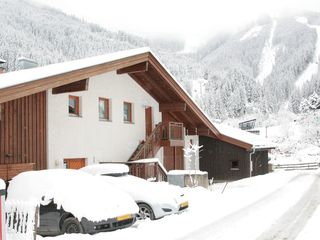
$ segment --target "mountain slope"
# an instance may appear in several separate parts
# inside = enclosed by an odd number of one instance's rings
[[[186,76],[191,76],[196,68],[197,64],[194,59],[190,54],[180,54],[183,48],[183,43],[178,41],[170,40],[161,40],[161,41],[146,39],[123,32],[115,32],[109,31],[97,25],[88,23],[67,15],[57,10],[25,0],[0,0],[1,31],[0,32],[0,58],[5,59],[8,63],[8,71],[18,70],[19,68],[17,59],[22,56],[33,59],[38,62],[40,66],[75,59],[104,54],[112,52],[146,46],[151,47],[161,59],[177,77],[186,88],[190,88],[190,82]]]
[[[278,18],[265,18],[255,24],[250,26],[244,30],[233,35],[212,51],[208,52],[206,46],[200,50],[200,55],[205,63],[208,74],[208,90],[204,102],[202,105],[209,113],[210,111],[210,103],[207,107],[205,103],[216,101],[214,111],[210,114],[214,117],[222,118],[231,117],[238,117],[247,113],[262,112],[277,112],[284,103],[295,100],[301,100],[302,96],[310,95],[313,87],[306,87],[312,83],[312,78],[318,78],[320,72],[314,71],[313,77],[305,81],[304,87],[297,89],[296,84],[299,78],[314,60],[315,53],[318,48],[318,35],[316,29],[298,21],[298,17],[303,17],[313,22],[319,21],[320,15],[312,13],[304,13]]]
[[[85,22],[54,9],[33,3],[27,0],[0,0],[0,14],[2,22],[0,34],[0,58],[8,60],[8,70],[13,71],[19,68],[17,59],[23,56],[34,60],[43,65],[145,46],[149,46],[188,92],[192,92],[193,85],[198,88],[199,83],[193,84],[194,80],[201,82],[201,96],[194,96],[202,108],[213,118],[223,119],[232,117],[240,117],[247,114],[276,112],[284,105],[294,112],[299,112],[301,102],[315,91],[320,94],[319,58],[320,52],[320,14],[307,12],[275,18],[265,16],[238,32],[217,35],[195,53],[183,53],[184,43],[180,41],[161,39],[146,39],[123,32],[115,32],[109,31],[97,25]]]

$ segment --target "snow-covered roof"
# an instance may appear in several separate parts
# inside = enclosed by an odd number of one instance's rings
[[[6,61],[5,60],[0,58],[0,64],[6,63]]]
[[[6,88],[25,83],[58,75],[90,67],[114,61],[133,56],[140,54],[151,52],[150,48],[140,48],[136,49],[123,51],[92,57],[60,63],[53,64],[41,67],[12,72],[0,75],[0,89]]]
[[[238,139],[239,140],[250,144],[254,147],[251,148],[260,149],[268,149],[275,148],[275,144],[263,137],[243,130],[236,128],[223,124],[215,124],[216,127],[221,134],[234,139]]]

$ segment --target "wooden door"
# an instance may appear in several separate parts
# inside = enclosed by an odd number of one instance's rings
[[[69,169],[79,169],[85,166],[85,158],[76,158],[74,159],[64,159],[65,165],[66,163],[66,168]]]
[[[145,109],[145,116],[146,132],[146,139],[152,132],[152,107],[148,107],[146,108]]]

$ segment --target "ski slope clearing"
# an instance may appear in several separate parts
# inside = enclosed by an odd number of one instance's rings
[[[272,73],[273,67],[275,63],[275,58],[276,52],[274,47],[273,46],[273,42],[274,34],[277,24],[277,23],[274,19],[272,25],[270,32],[269,38],[265,44],[265,45],[262,51],[262,57],[260,61],[259,66],[260,72],[255,81],[262,85],[265,79]]]
[[[233,182],[226,184],[215,184],[211,187],[211,191],[198,187],[199,188],[186,189],[189,200],[190,206],[188,211],[178,215],[172,215],[156,221],[144,221],[136,223],[133,227],[113,232],[103,233],[92,235],[83,235],[79,234],[58,236],[54,238],[47,238],[54,240],[77,240],[92,239],[96,240],[105,239],[171,239],[241,239],[245,240],[256,239],[264,239],[263,236],[271,236],[278,234],[278,229],[284,229],[282,234],[291,233],[291,228],[296,229],[294,236],[299,236],[299,240],[310,239],[304,237],[314,234],[310,228],[318,219],[319,214],[314,214],[315,219],[311,218],[316,209],[319,204],[320,192],[319,186],[320,178],[320,171],[300,171],[292,172],[280,171],[274,173]],[[223,195],[221,192],[226,185]],[[43,239],[39,235],[37,239]],[[300,226],[298,229],[295,223]],[[290,226],[286,226],[291,222]],[[310,223],[307,222],[311,219]]]
[[[311,25],[308,23],[308,19],[307,19],[303,17],[300,17],[296,19],[296,21],[301,23],[304,24],[310,28],[315,30],[317,35],[317,38],[313,60],[308,66],[295,83],[295,86],[301,89],[304,83],[305,83],[311,80],[313,76],[314,76],[318,73],[319,69],[320,48],[320,26],[318,25]]]

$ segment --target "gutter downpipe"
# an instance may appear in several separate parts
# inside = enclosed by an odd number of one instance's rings
[[[250,172],[249,177],[252,177],[253,166],[252,159],[252,155],[255,154],[255,149],[254,146],[249,154],[250,168]]]

